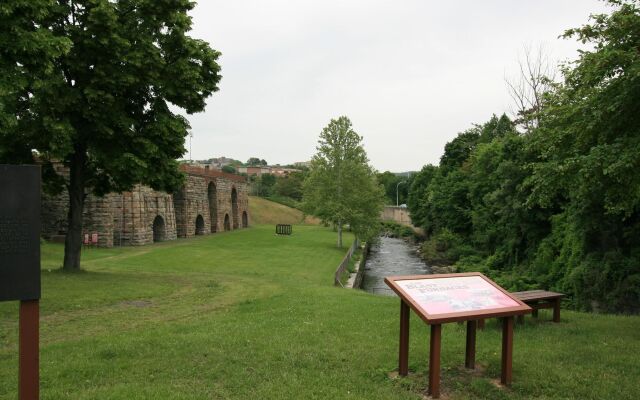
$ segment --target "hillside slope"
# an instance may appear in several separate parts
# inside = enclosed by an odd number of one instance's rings
[[[249,196],[249,207],[251,218],[251,223],[254,224],[319,224],[319,220],[313,217],[304,217],[303,213],[299,210],[255,196]]]

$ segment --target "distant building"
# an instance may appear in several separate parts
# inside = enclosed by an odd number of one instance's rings
[[[221,170],[225,166],[239,163],[239,161],[222,156],[217,158],[212,158],[205,160],[195,160],[193,161],[185,160],[181,162],[193,166],[198,166],[203,167],[208,166],[212,170]]]
[[[246,174],[249,176],[260,176],[264,174],[270,174],[281,177],[287,176],[293,172],[298,172],[301,170],[291,168],[287,168],[278,166],[242,166],[237,168],[237,172],[241,174]]]
[[[296,162],[292,165],[299,167],[303,167],[310,168],[311,164],[311,161],[306,161],[302,162]]]
[[[289,168],[281,167],[271,167],[271,174],[281,177],[287,176],[291,173],[301,171],[298,169]]]
[[[221,169],[218,165],[212,164],[205,160],[204,161],[200,160],[195,160],[197,161],[193,161],[189,162],[190,161],[182,162],[181,164],[196,168],[200,168],[208,170],[221,170]]]
[[[251,176],[255,175],[260,176],[263,174],[270,174],[271,172],[271,167],[265,166],[242,166],[237,168],[237,172],[241,174],[246,174],[250,176]]]

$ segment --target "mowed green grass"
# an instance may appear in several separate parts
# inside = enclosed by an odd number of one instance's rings
[[[333,273],[353,238],[348,236],[343,250],[335,248],[335,232],[318,226],[294,226],[294,235],[277,237],[271,225],[136,248],[90,249],[83,252],[84,273],[66,274],[57,271],[63,254],[61,245],[43,244],[41,319],[41,399],[421,399],[424,395],[428,354],[428,329],[414,314],[411,320],[410,377],[398,379],[392,374],[397,367],[398,299],[333,287]],[[492,320],[478,336],[478,371],[471,373],[464,371],[464,325],[448,324],[443,327],[442,376],[443,397],[454,399],[557,399],[640,399],[640,318],[579,313],[563,311],[561,324],[548,323],[549,314],[543,311],[538,322],[528,317],[524,326],[518,326],[515,333],[514,384],[507,389],[496,386],[500,373],[500,327]],[[17,303],[0,303],[0,399],[17,399]]]

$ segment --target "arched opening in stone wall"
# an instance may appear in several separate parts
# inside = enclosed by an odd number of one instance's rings
[[[204,218],[200,214],[196,216],[195,227],[195,235],[203,235],[205,232],[205,225]]]
[[[248,216],[246,211],[243,211],[242,216],[242,226],[243,228],[247,228],[248,226]]]
[[[153,233],[153,242],[160,242],[165,240],[166,235],[165,224],[164,219],[160,216],[159,215],[154,218],[152,227]]]
[[[238,210],[238,204],[237,191],[235,187],[233,187],[231,192],[232,214],[233,229],[238,229],[239,225],[239,222],[238,217],[239,219]]]
[[[217,191],[214,182],[210,182],[208,186],[208,198],[209,206],[210,220],[211,232],[214,233],[217,231]]]
[[[224,230],[227,231],[231,230],[230,219],[228,214],[225,214],[224,221]]]

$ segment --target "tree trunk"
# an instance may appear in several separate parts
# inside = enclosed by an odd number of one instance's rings
[[[82,246],[82,220],[85,197],[84,192],[84,176],[86,164],[86,150],[82,147],[77,146],[71,160],[70,169],[70,179],[68,189],[69,196],[68,229],[65,241],[65,250],[64,255],[63,270],[70,271],[79,271]]]
[[[342,225],[341,221],[337,223],[338,241],[338,247],[341,248],[342,248]]]

